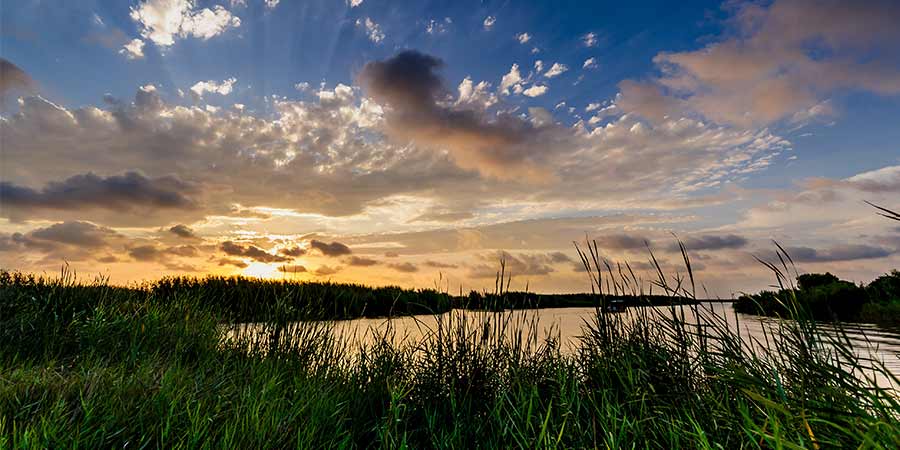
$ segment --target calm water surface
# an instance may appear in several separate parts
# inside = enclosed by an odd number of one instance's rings
[[[305,323],[293,324],[299,335],[312,328],[332,333],[351,351],[385,337],[397,344],[414,346],[426,336],[433,336],[439,328],[452,330],[464,320],[472,333],[482,332],[486,325],[489,329],[500,330],[510,338],[530,342],[543,342],[548,338],[558,339],[563,353],[572,353],[579,344],[580,337],[584,335],[586,321],[591,322],[596,314],[595,308],[552,308],[501,312],[455,310],[444,314],[372,319],[366,318],[333,322],[327,324]],[[895,375],[900,376],[900,331],[881,328],[870,324],[843,323],[843,330],[856,356],[880,361]],[[701,324],[708,323],[713,316],[731,330],[739,331],[750,351],[756,351],[775,335],[781,320],[777,319],[734,313],[730,303],[704,303],[699,306]],[[656,320],[671,316],[673,309],[669,307],[631,308],[614,316],[625,321],[634,320],[637,314],[643,314]],[[229,330],[228,335],[233,338],[239,336],[266,339],[270,328],[264,324],[240,324]],[[692,307],[675,307],[675,312],[691,325],[698,321]],[[827,336],[836,336],[840,333],[833,325],[821,324],[820,328]],[[875,377],[879,385],[900,388],[882,375]],[[522,336],[521,330],[535,330],[537,335]]]

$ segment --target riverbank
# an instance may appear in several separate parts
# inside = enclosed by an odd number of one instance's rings
[[[225,339],[221,332],[222,316],[209,302],[217,294],[185,293],[160,299],[134,290],[62,281],[16,290],[4,285],[0,306],[0,447],[232,447],[255,448],[290,447],[551,447],[574,448],[780,447],[790,444],[806,447],[900,446],[900,405],[896,393],[877,389],[870,374],[891,375],[881,367],[863,369],[857,355],[807,321],[786,323],[754,346],[710,317],[701,325],[678,319],[650,320],[639,312],[629,322],[601,311],[588,319],[575,352],[562,353],[558,342],[539,340],[533,323],[496,321],[487,313],[483,323],[445,321],[410,345],[394,345],[389,329],[378,339],[352,352],[331,335],[327,321],[296,327],[285,304],[268,310],[266,338]]]
[[[873,323],[890,327],[900,327],[900,271],[895,270],[879,277],[866,285],[859,285],[843,280],[829,273],[823,274],[805,274],[796,276],[796,281],[776,291],[765,291],[755,294],[741,295],[734,304],[735,310],[742,313],[777,317],[792,318],[798,316],[811,317],[818,320]]]

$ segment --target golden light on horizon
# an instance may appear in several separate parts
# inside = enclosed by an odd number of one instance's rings
[[[245,276],[270,279],[277,278],[283,275],[283,273],[278,271],[278,265],[258,262],[252,262],[240,273]]]

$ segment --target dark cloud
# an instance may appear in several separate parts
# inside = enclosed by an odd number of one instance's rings
[[[450,263],[445,263],[438,261],[434,261],[430,260],[424,262],[423,265],[427,267],[436,268],[456,268],[459,266],[458,265]]]
[[[307,253],[306,249],[297,246],[289,248],[283,248],[279,250],[279,254],[290,257],[294,257],[294,258],[302,256]]]
[[[35,83],[29,75],[13,63],[3,58],[0,58],[0,100],[4,97],[6,93],[15,90],[29,90],[34,88]]]
[[[283,265],[278,267],[278,271],[284,273],[303,273],[307,272],[306,267],[301,265]]]
[[[161,209],[193,209],[197,205],[184,194],[192,189],[189,185],[174,177],[148,178],[136,172],[128,172],[120,176],[101,177],[92,173],[73,176],[61,182],[50,182],[42,189],[38,190],[5,182],[0,182],[0,215],[13,219],[20,219],[36,216],[35,210],[59,210],[78,211],[97,208],[121,212]]]
[[[371,266],[379,264],[380,262],[376,260],[370,258],[354,256],[352,256],[346,259],[345,258],[345,263],[352,266]]]
[[[403,263],[396,263],[388,264],[388,267],[401,272],[410,273],[417,272],[419,267],[410,262],[405,262]]]
[[[292,260],[292,258],[269,253],[262,249],[254,245],[243,246],[232,241],[227,241],[222,243],[220,247],[223,252],[231,256],[236,256],[247,257],[259,262],[267,263],[280,262],[287,262]]]
[[[153,261],[159,258],[161,252],[156,246],[152,245],[142,245],[140,246],[134,247],[128,250],[128,254],[134,259],[140,261]]]
[[[240,268],[244,268],[248,267],[248,264],[241,260],[228,258],[220,258],[217,262],[219,266],[232,266]]]
[[[649,241],[646,237],[626,234],[610,234],[600,236],[594,239],[597,243],[598,247],[605,250],[622,250],[645,249]]]
[[[28,233],[29,238],[81,247],[88,247],[93,248],[106,246],[112,238],[120,236],[119,234],[110,228],[102,227],[88,222],[74,221],[66,221],[68,222],[57,223],[45,228],[40,228]]]
[[[331,267],[326,265],[322,265],[317,268],[313,273],[317,276],[326,276],[335,274],[339,272],[343,268],[339,267]]]
[[[747,245],[747,239],[741,236],[732,234],[726,235],[709,235],[693,236],[683,239],[682,241],[687,250],[699,251],[704,250],[716,250],[741,248]],[[669,245],[668,250],[674,252],[680,252],[677,242]]]
[[[192,229],[183,224],[179,224],[171,227],[168,231],[174,234],[179,237],[187,239],[196,239],[198,238]]]
[[[146,244],[128,248],[128,254],[134,259],[140,261],[159,261],[173,264],[167,259],[172,256],[183,257],[190,257],[197,256],[199,250],[195,247],[190,245],[167,247],[169,248],[161,248],[153,244]]]
[[[785,249],[792,259],[797,262],[826,262],[849,261],[881,258],[889,256],[895,252],[887,248],[861,244],[852,244],[850,245],[842,245],[836,246],[822,250],[815,249],[810,247],[788,247]]]
[[[386,115],[389,134],[400,140],[413,140],[424,146],[449,150],[457,164],[464,169],[475,169],[487,176],[506,179],[518,179],[524,176],[533,179],[547,179],[547,174],[533,161],[541,151],[545,151],[547,147],[530,145],[540,140],[540,129],[515,116],[505,114],[490,119],[481,111],[447,106],[448,92],[437,72],[444,65],[441,59],[413,50],[405,50],[386,60],[370,62],[365,65],[359,77],[368,94],[380,103],[390,106]]]
[[[329,256],[343,256],[352,253],[351,249],[346,245],[339,242],[334,242],[328,243],[316,240],[310,240],[310,247],[319,251],[322,255]]]
[[[555,271],[554,264],[566,262],[572,263],[571,258],[561,252],[512,254],[505,251],[501,251],[493,254],[482,255],[481,259],[487,263],[472,266],[469,275],[474,278],[494,278],[501,267],[501,260],[505,262],[505,274],[515,276],[540,276],[549,274]]]

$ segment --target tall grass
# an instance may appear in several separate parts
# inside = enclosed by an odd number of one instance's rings
[[[583,335],[574,353],[561,352],[559,339],[542,339],[535,321],[505,313],[478,312],[471,321],[458,314],[441,315],[419,341],[398,341],[398,330],[389,326],[367,343],[349,349],[348,341],[336,338],[330,322],[295,322],[297,312],[285,306],[266,310],[262,331],[226,335],[222,328],[232,309],[218,307],[206,285],[197,284],[164,292],[160,290],[119,290],[100,280],[80,284],[66,274],[55,281],[7,275],[0,286],[0,448],[281,448],[285,447],[488,448],[683,448],[900,448],[900,406],[896,392],[877,388],[873,376],[893,377],[883,365],[856,356],[845,340],[821,332],[814,321],[783,322],[761,340],[749,341],[723,318],[697,305],[630,309],[628,314],[611,313],[601,306],[585,321]],[[599,301],[626,291],[641,295],[651,290],[685,298],[696,298],[689,257],[684,252],[684,275],[666,276],[660,268],[657,279],[647,286],[626,268],[617,270],[603,262],[594,249],[579,249]],[[277,292],[255,293],[245,285],[243,299]],[[233,288],[224,279],[220,293]]]

